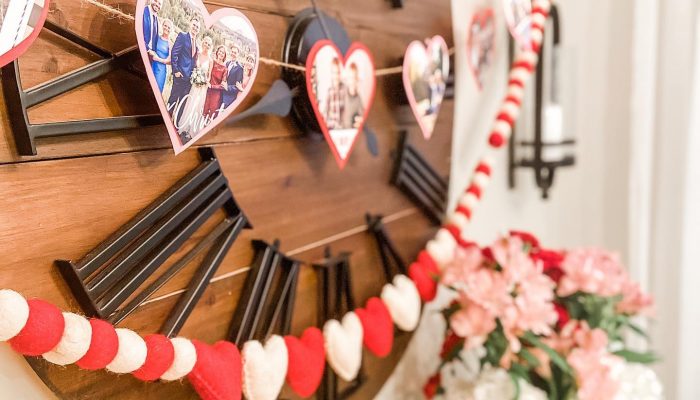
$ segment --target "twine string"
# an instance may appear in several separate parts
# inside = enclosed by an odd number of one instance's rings
[[[104,0],[81,0],[84,4],[88,4],[94,6],[105,13],[115,18],[122,20],[134,21],[136,17],[123,11],[118,7],[106,4]],[[306,72],[305,66],[301,65],[288,63],[270,58],[260,56],[259,61],[264,64],[277,67],[287,68],[301,72]],[[402,66],[375,69],[375,76],[380,77],[395,74],[400,74],[403,70]],[[311,0],[313,6],[316,13],[319,17],[320,23],[325,35],[330,38],[326,24],[316,5],[316,0]],[[454,54],[454,46],[448,50],[450,55]]]

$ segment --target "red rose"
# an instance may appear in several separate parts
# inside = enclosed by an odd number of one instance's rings
[[[439,387],[441,383],[441,376],[439,371],[430,378],[423,388],[423,393],[427,399],[431,399],[437,394]]]
[[[452,332],[451,332],[445,339],[443,343],[442,349],[440,353],[440,358],[445,360],[456,346],[463,346],[463,339],[458,336]]]
[[[511,236],[520,238],[524,242],[528,244],[533,248],[539,248],[539,240],[533,235],[529,233],[520,231],[510,231]]]
[[[564,259],[564,254],[553,250],[541,249],[530,254],[534,261],[541,261],[543,265],[543,272],[548,276],[556,283],[558,284],[564,274],[564,270],[560,267]]]
[[[570,320],[570,316],[568,310],[562,305],[558,303],[554,303],[555,309],[557,313],[558,317],[557,323],[557,327],[560,331]]]

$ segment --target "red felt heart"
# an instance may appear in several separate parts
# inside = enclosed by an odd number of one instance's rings
[[[221,341],[212,346],[195,340],[191,340],[196,349],[197,357],[196,364],[188,376],[189,381],[203,400],[238,400],[242,398],[241,381],[242,365],[240,353],[236,346],[229,342]]]
[[[409,276],[416,286],[421,298],[425,303],[433,300],[437,293],[437,283],[435,279],[436,271],[431,271],[431,269],[424,264],[419,262],[414,262],[409,268]]]
[[[325,365],[325,356],[324,339],[322,331],[315,327],[309,327],[303,333],[300,339],[293,336],[287,336],[284,338],[288,353],[288,360],[287,381],[292,390],[300,396],[305,398],[311,396],[317,389],[322,379]]]
[[[4,2],[5,6],[1,13],[3,14],[4,20],[0,20],[0,27],[4,27],[3,33],[6,31],[13,36],[6,35],[0,45],[0,67],[10,63],[24,53],[31,45],[38,36],[41,31],[49,10],[49,0],[38,1],[26,1]]]
[[[344,56],[331,40],[320,40],[311,49],[306,62],[306,78],[308,95],[321,129],[330,147],[338,165],[342,169],[345,165],[366,120],[374,98],[376,84],[373,58],[368,50],[362,43],[353,43]]]
[[[365,308],[359,308],[354,311],[360,319],[362,324],[364,333],[363,340],[366,347],[374,354],[379,357],[385,357],[390,353],[393,345],[394,331],[393,322],[388,309],[381,299],[374,297],[368,300]]]

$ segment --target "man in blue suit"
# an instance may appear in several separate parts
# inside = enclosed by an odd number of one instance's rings
[[[191,19],[189,31],[179,33],[172,48],[171,57],[171,65],[173,77],[173,82],[170,96],[167,105],[170,115],[174,117],[175,128],[179,128],[179,121],[192,85],[190,81],[193,69],[196,67],[196,61],[198,54],[198,50],[195,41],[200,28],[200,21],[196,16]],[[187,134],[183,132],[181,136]]]
[[[143,35],[147,52],[150,58],[154,57],[160,35],[159,32],[159,25],[158,14],[160,11],[162,4],[162,0],[151,0],[149,6],[145,8],[143,16]]]
[[[239,91],[235,83],[242,83],[244,71],[242,65],[237,61],[241,49],[234,44],[229,44],[229,51],[231,60],[227,64],[226,84],[225,89],[222,94],[222,102],[223,108],[229,107],[237,98]]]

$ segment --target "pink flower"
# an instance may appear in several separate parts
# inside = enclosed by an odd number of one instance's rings
[[[463,293],[472,301],[478,304],[486,309],[495,316],[500,316],[503,312],[504,308],[512,304],[512,299],[507,281],[500,272],[489,269],[480,269],[470,274],[466,279]]]
[[[561,279],[558,292],[559,296],[568,296],[579,291],[606,297],[611,297],[621,293],[623,283],[628,280],[627,275],[619,261],[618,256],[598,249],[580,249],[568,252],[561,266],[565,274]]]
[[[603,400],[614,399],[619,389],[619,382],[613,378],[612,371],[623,361],[618,357],[611,354],[607,351],[608,338],[606,333],[600,329],[590,329],[587,324],[583,321],[573,335],[576,346],[567,357],[567,361],[575,371],[578,387],[578,399],[583,400]]]
[[[484,260],[480,249],[475,246],[470,246],[466,248],[458,248],[455,254],[453,261],[446,266],[442,273],[441,282],[447,286],[453,286],[458,285],[466,281],[469,276],[481,266]]]
[[[492,331],[496,328],[496,321],[494,316],[481,306],[475,303],[471,303],[466,305],[463,304],[463,308],[453,314],[450,319],[450,326],[454,333],[460,337],[465,338],[465,348],[470,349],[483,345]]]
[[[650,295],[643,293],[638,283],[630,281],[623,282],[622,291],[623,299],[616,305],[617,312],[624,314],[633,315],[641,313],[646,313],[650,314],[653,313],[652,307],[653,305],[653,299]]]
[[[516,323],[518,330],[522,332],[531,331],[537,335],[545,336],[551,334],[553,330],[552,328],[556,323],[558,319],[558,315],[552,302],[535,297],[531,297],[527,295],[521,295],[516,298],[515,302],[518,312]]]

